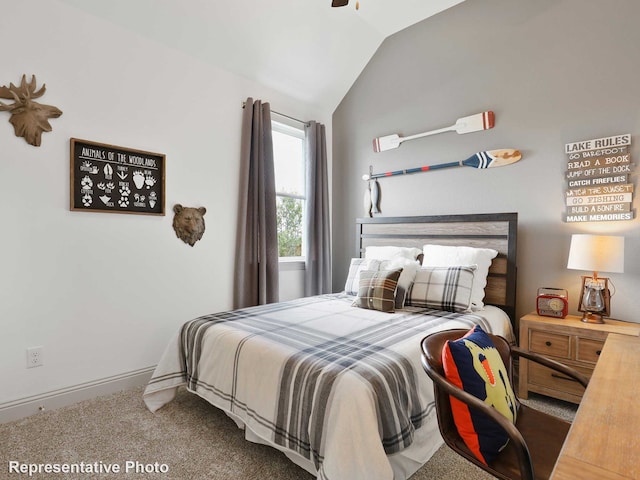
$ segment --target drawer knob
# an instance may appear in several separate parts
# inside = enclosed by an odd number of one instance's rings
[[[546,341],[545,343],[546,347],[547,345],[548,347],[552,345],[553,344],[549,341]]]
[[[601,350],[597,350],[596,352],[596,356],[597,354],[598,356],[601,354]]]

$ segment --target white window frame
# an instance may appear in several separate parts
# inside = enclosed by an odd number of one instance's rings
[[[276,121],[272,119],[272,131],[298,138],[302,140],[304,149],[305,132],[303,127],[298,123],[285,117]],[[288,270],[298,270],[304,268],[305,256],[301,256],[279,257],[279,262],[281,269]],[[303,195],[298,195],[276,191],[276,197],[285,197],[299,199],[307,202],[306,189]],[[305,208],[303,208],[302,229],[302,249],[303,253],[306,240],[306,235],[304,227],[305,221]],[[303,171],[306,175],[306,165],[304,152],[303,150],[301,160],[303,164]],[[304,183],[302,188],[307,189]]]

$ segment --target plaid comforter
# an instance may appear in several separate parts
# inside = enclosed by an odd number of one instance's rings
[[[431,384],[421,368],[419,342],[429,332],[450,328],[469,328],[478,323],[489,332],[494,330],[481,316],[420,309],[404,310],[391,314],[351,307],[353,296],[332,294],[203,316],[184,324],[174,341],[170,343],[145,392],[145,400],[152,411],[172,398],[165,395],[155,399],[154,394],[183,385],[241,421],[259,437],[286,452],[293,452],[313,463],[319,477],[333,480],[362,478],[373,479],[394,478],[385,456],[400,451],[412,444],[415,432],[433,411],[433,394]]]

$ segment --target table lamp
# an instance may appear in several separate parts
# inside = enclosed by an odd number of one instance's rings
[[[608,286],[608,278],[598,277],[598,272],[622,273],[624,269],[624,236],[608,236],[584,234],[572,234],[567,269],[585,270],[594,272],[592,276],[582,276],[582,288],[578,307],[578,311],[583,312],[582,321],[590,323],[604,323],[603,318],[610,316],[610,294]]]

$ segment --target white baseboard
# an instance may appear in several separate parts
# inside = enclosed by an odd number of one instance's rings
[[[155,366],[145,368],[77,385],[7,402],[0,405],[0,424],[16,420],[39,413],[43,411],[55,409],[100,396],[107,395],[124,390],[146,385],[150,379]]]

